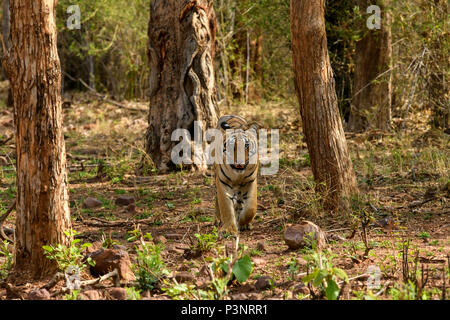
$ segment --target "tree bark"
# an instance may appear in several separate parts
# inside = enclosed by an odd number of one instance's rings
[[[391,126],[392,83],[391,85],[392,72],[390,72],[392,56],[391,39],[391,19],[389,14],[385,8],[383,1],[356,0],[361,12],[365,13],[368,7],[373,4],[377,4],[381,9],[381,29],[377,29],[369,30],[366,25],[366,20],[362,21],[364,34],[361,40],[356,43],[355,60],[354,89],[354,95],[352,100],[348,128],[350,131],[361,132],[371,127],[383,130],[390,130]]]
[[[206,128],[214,128],[217,123],[219,112],[217,107],[215,81],[213,64],[214,58],[214,46],[216,30],[216,19],[212,0],[179,1],[175,0],[155,0],[151,2],[149,27],[148,28],[149,42],[148,55],[150,63],[150,110],[148,120],[149,126],[146,133],[146,151],[160,171],[164,172],[176,168],[171,160],[171,150],[178,142],[171,142],[171,134],[175,129],[180,128],[186,129],[193,133],[194,121],[202,121],[204,133]],[[192,169],[206,170],[206,163],[202,165],[192,165]]]
[[[61,76],[60,63],[57,51],[57,33],[55,21],[55,12],[56,0],[11,0],[11,50],[2,62],[10,78],[14,104],[14,116],[16,128],[17,182],[15,269],[19,274],[28,274],[38,279],[56,270],[56,262],[45,258],[42,245],[66,244],[67,240],[63,232],[71,226],[68,204],[66,169],[66,157],[62,123],[63,122],[60,91],[61,87]]]
[[[293,56],[294,79],[299,102],[303,128],[309,152],[312,169],[318,190],[324,197],[324,208],[333,210],[346,205],[346,201],[342,201],[345,197],[349,197],[357,191],[356,181],[338,109],[334,80],[327,48],[324,14],[324,0],[317,1],[301,0],[291,0],[291,11],[290,16]]]

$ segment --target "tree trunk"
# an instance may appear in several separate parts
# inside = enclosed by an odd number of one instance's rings
[[[146,133],[146,151],[150,156],[158,169],[162,172],[174,169],[174,165],[171,160],[171,150],[178,142],[171,142],[171,134],[175,129],[180,128],[186,129],[193,133],[194,121],[202,121],[203,129],[216,127],[218,117],[218,112],[213,64],[214,58],[214,45],[216,29],[216,19],[212,0],[183,1],[175,0],[153,0],[151,4],[151,12],[148,30],[149,40],[149,48],[148,53],[150,64],[150,99],[149,126]],[[206,170],[206,163],[199,165],[194,165],[190,168],[201,170]]]
[[[290,16],[293,56],[293,63],[295,84],[299,102],[304,132],[309,152],[312,169],[317,186],[317,190],[324,196],[324,206],[328,209],[336,209],[346,202],[340,202],[344,197],[348,197],[357,191],[356,180],[348,150],[341,119],[339,115],[334,80],[327,48],[324,14],[324,0],[317,1],[303,0],[291,0],[291,11]]]
[[[366,25],[366,20],[362,21],[363,25],[364,34],[361,40],[357,42],[355,54],[354,95],[352,101],[348,129],[351,131],[360,132],[372,127],[383,130],[389,130],[391,127],[391,115],[392,93],[391,76],[393,72],[390,72],[392,56],[391,39],[391,19],[382,1],[378,1],[377,5],[381,8],[381,29],[377,29],[369,30]],[[368,7],[373,4],[373,1],[365,0],[356,0],[362,14],[365,13]]]
[[[3,64],[11,81],[12,92],[14,100],[14,114],[16,129],[17,177],[15,268],[16,272],[29,274],[35,278],[40,278],[56,270],[56,262],[45,258],[42,246],[47,245],[65,244],[67,240],[63,231],[70,227],[70,214],[68,206],[68,198],[66,176],[66,157],[62,123],[63,119],[62,114],[60,90],[61,86],[61,76],[60,63],[57,51],[57,33],[55,21],[55,12],[56,0],[11,0],[11,49],[8,56],[4,58]]]

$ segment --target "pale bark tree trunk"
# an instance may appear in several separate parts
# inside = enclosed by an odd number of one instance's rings
[[[56,270],[55,262],[44,257],[43,245],[54,245],[68,242],[63,232],[70,227],[70,214],[68,206],[68,198],[66,176],[66,157],[62,123],[63,119],[62,114],[60,90],[61,86],[61,76],[60,63],[57,51],[57,33],[55,21],[55,12],[56,0],[11,0],[11,49],[8,56],[4,57],[3,64],[10,78],[14,103],[14,114],[16,129],[17,175],[17,185],[15,263],[15,271],[20,274],[28,274],[36,278],[40,278]]]
[[[392,56],[391,39],[391,19],[382,1],[357,0],[357,4],[365,17],[369,17],[365,14],[368,7],[373,4],[377,4],[381,9],[381,29],[377,29],[369,30],[366,25],[366,20],[362,20],[364,34],[361,40],[357,42],[355,54],[354,95],[352,99],[348,130],[358,132],[363,131],[371,127],[383,130],[389,130],[391,126],[392,83],[391,85],[392,72],[390,72]]]
[[[175,129],[180,128],[186,129],[193,133],[194,121],[202,121],[203,129],[216,127],[218,117],[218,112],[213,64],[214,58],[214,45],[216,29],[216,19],[212,0],[183,1],[175,0],[153,0],[151,4],[148,32],[149,38],[149,48],[148,53],[150,64],[150,99],[149,126],[146,133],[146,151],[161,173],[175,168],[171,160],[171,150],[178,142],[171,142],[171,134]],[[206,170],[206,164],[190,167],[200,170]]]
[[[307,0],[290,0],[291,10],[290,16],[293,56],[294,79],[299,102],[304,134],[306,138],[312,169],[317,186],[317,190],[324,196],[324,207],[332,210],[348,204],[343,199],[348,197],[357,192],[356,180],[348,150],[343,128],[338,109],[334,80],[327,48],[324,14],[324,0],[313,1]]]

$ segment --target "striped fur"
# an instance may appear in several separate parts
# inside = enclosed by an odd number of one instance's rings
[[[258,171],[256,126],[249,126],[245,119],[238,116],[230,115],[219,118],[218,127],[223,133],[224,159],[223,164],[214,164],[216,188],[217,193],[216,202],[216,219],[221,226],[221,231],[235,234],[240,230],[249,229],[249,225],[256,214],[257,206],[257,175]],[[236,153],[238,142],[245,145],[245,164],[238,164]],[[235,155],[234,160],[232,164],[226,164],[226,148],[232,146],[234,141]],[[226,137],[226,129],[237,129],[233,135]],[[253,154],[256,164],[249,163]]]

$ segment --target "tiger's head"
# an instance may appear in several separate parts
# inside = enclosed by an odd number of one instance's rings
[[[229,166],[234,170],[239,171],[243,171],[250,166],[252,167],[257,165],[258,160],[257,145],[257,130],[259,126],[257,123],[249,125],[246,120],[241,117],[233,115],[227,115],[220,118],[218,124],[218,129],[222,130],[223,144],[223,161],[224,165]]]

